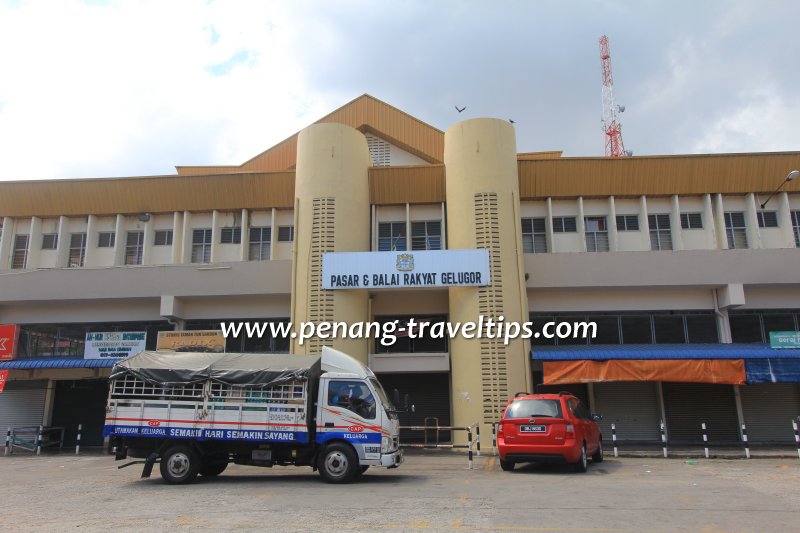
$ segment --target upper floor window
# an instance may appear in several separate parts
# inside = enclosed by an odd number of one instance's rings
[[[796,247],[800,247],[800,211],[791,211],[791,217]]]
[[[125,260],[124,264],[129,265],[141,265],[143,261],[144,237],[144,232],[141,231],[127,232]]]
[[[441,243],[441,221],[421,221],[419,222],[412,222],[412,250],[439,250],[442,248]]]
[[[521,222],[522,228],[523,253],[547,253],[546,227],[544,218],[523,218]]]
[[[757,216],[758,224],[760,228],[777,228],[778,224],[777,213],[774,211],[757,211]]]
[[[113,248],[115,245],[115,232],[98,232],[98,248]]]
[[[241,227],[234,227],[232,228],[221,228],[221,232],[220,241],[223,244],[237,244],[241,243]]]
[[[406,222],[381,222],[378,226],[378,251],[404,251],[407,249],[406,242]]]
[[[559,233],[576,232],[576,217],[564,217],[560,216],[552,218],[553,226],[553,233]]]
[[[19,234],[15,236],[14,247],[11,269],[23,269],[27,268],[27,259],[29,235],[25,234]]]
[[[192,236],[192,248],[191,263],[210,263],[211,259],[212,231],[209,227],[205,229],[194,229]]]
[[[680,213],[681,225],[682,229],[703,229],[702,214],[698,212],[693,213]]]
[[[651,250],[673,250],[670,218],[669,214],[649,214],[648,218],[651,246]]]
[[[75,267],[83,267],[84,265],[86,249],[86,233],[74,233],[70,235],[70,242],[68,262],[68,267],[72,268]]]
[[[286,226],[279,226],[278,230],[278,242],[290,242],[294,241],[294,225],[288,225]]]
[[[632,214],[634,215],[616,215],[616,226],[618,231],[639,231],[639,220],[638,215]]]
[[[724,216],[726,228],[726,233],[728,248],[733,249],[741,249],[748,248],[745,219],[743,212],[725,212]]]
[[[168,246],[172,245],[173,241],[173,230],[156,230],[154,237],[154,246]]]
[[[772,310],[732,310],[729,315],[729,321],[733,343],[770,343],[770,332],[798,331],[800,324],[800,309],[774,309]]]
[[[586,248],[588,252],[602,252],[609,251],[609,243],[606,219],[605,216],[584,217]]]
[[[261,261],[270,259],[271,237],[271,227],[250,227],[249,232],[249,260]]]
[[[57,249],[58,237],[57,233],[42,234],[42,250],[53,250]]]

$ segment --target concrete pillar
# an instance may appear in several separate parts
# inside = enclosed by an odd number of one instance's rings
[[[11,217],[6,216],[3,220],[2,235],[0,235],[0,270],[5,270],[10,268],[13,243],[15,232],[15,220]]]
[[[69,261],[70,234],[69,229],[69,219],[63,215],[59,217],[58,231],[57,254],[57,267],[60,268],[69,267],[68,261]]]
[[[244,261],[248,260],[249,250],[249,229],[250,225],[249,220],[249,211],[246,209],[241,209],[241,242],[239,258],[240,261]]]
[[[527,320],[528,309],[522,261],[522,246],[515,132],[508,122],[496,119],[474,119],[457,123],[445,132],[444,160],[446,168],[446,187],[449,249],[488,249],[490,258],[491,285],[484,287],[450,287],[449,292],[449,321],[454,322],[477,322],[480,316],[497,320],[502,316],[505,322],[519,322]],[[450,343],[454,426],[460,426],[481,423],[484,435],[490,435],[491,423],[498,420],[509,398],[519,391],[530,390],[530,342],[515,338],[506,346],[501,338],[466,339],[457,335]],[[456,442],[463,443],[467,437],[462,433],[455,435]]]
[[[154,215],[151,214],[148,219],[144,222],[142,250],[142,265],[148,265],[152,263],[152,257],[154,237]]]
[[[781,247],[788,248],[796,248],[791,215],[791,210],[787,192],[781,192],[775,199],[778,205],[778,211],[777,215],[778,219],[778,223],[781,233]]]
[[[183,215],[183,219],[182,236],[181,240],[182,244],[181,249],[181,263],[186,264],[191,263],[192,241],[192,214],[186,210]]]
[[[703,197],[703,230],[707,238],[707,245],[709,249],[715,249],[722,248],[721,242],[718,238],[716,228],[716,224],[712,202],[711,194],[705,194]]]
[[[295,192],[292,307],[291,318],[295,325],[305,322],[343,321],[348,324],[368,320],[368,291],[363,289],[351,290],[322,290],[322,255],[327,252],[370,251],[370,209],[368,175],[371,160],[366,139],[357,129],[338,124],[315,124],[301,131],[298,136]],[[324,344],[343,351],[367,364],[370,339],[326,339],[314,338],[308,340],[301,346],[298,339],[292,339],[291,352],[297,354],[318,354]]]
[[[182,262],[183,240],[183,214],[176,210],[173,214],[173,229],[172,254],[172,264],[179,264]]]
[[[212,227],[211,225],[212,233],[211,244],[210,263],[214,263],[219,262],[220,243],[222,219],[225,215],[221,214],[218,210],[213,210],[212,215]]]
[[[278,241],[279,232],[277,226],[277,208],[272,208],[271,212],[270,235],[270,254],[269,259],[272,260],[276,258],[275,251]]]
[[[125,228],[125,216],[121,214],[116,214],[115,231],[114,263],[115,267],[124,264],[127,241],[127,236]]]
[[[713,222],[717,242],[719,249],[728,249],[729,247],[727,239],[726,230],[723,199],[721,194],[715,194],[713,210],[714,211]]]
[[[546,200],[546,215],[545,219],[546,237],[548,251],[552,253],[560,251],[555,248],[555,243],[553,227],[553,211],[552,198],[549,196]]]
[[[643,194],[640,198],[640,229],[642,233],[643,244],[647,250],[651,250],[652,247],[649,230],[649,216],[646,198]]]
[[[86,240],[86,245],[84,265],[88,267],[92,266],[96,266],[95,253],[94,253],[97,248],[98,239],[97,224],[97,215],[88,215],[87,221]]]
[[[673,250],[684,250],[682,235],[682,230],[680,206],[678,195],[673,195],[671,201],[671,233],[673,246]]]
[[[608,216],[607,227],[609,238],[609,250],[614,252],[619,250],[617,230],[616,219],[615,199],[613,195],[608,198],[608,208],[609,214]]]
[[[583,197],[577,197],[577,210],[578,212],[576,228],[577,230],[580,242],[578,243],[579,251],[587,252],[586,237],[585,214],[584,206]]]
[[[746,232],[748,243],[748,248],[754,249],[758,249],[762,248],[762,244],[759,225],[756,213],[757,211],[756,202],[754,193],[748,193],[745,198],[745,208]]]
[[[42,243],[42,221],[40,217],[32,216],[29,233],[26,269],[35,269],[39,267],[39,255]]]

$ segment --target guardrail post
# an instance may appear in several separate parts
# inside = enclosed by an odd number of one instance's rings
[[[613,447],[614,457],[618,457],[617,439],[616,432],[616,427],[614,423],[612,423],[611,426]]]
[[[480,433],[480,422],[476,423],[476,446],[477,456],[480,457],[481,455]]]
[[[43,426],[39,425],[35,443],[35,451],[36,455],[40,455],[41,451],[41,445]]]
[[[9,455],[13,455],[14,451],[14,445],[16,441],[16,428],[11,428],[11,439]]]
[[[82,424],[79,424],[78,426],[76,440],[75,454],[77,455],[79,454],[80,446],[81,434],[82,428]]]
[[[498,423],[494,422],[496,423],[492,423],[492,450],[493,456],[497,456],[497,429]]]
[[[709,458],[709,452],[706,425],[704,421],[702,424],[701,422],[701,428],[703,433],[703,437],[704,447],[705,458]]]
[[[661,441],[662,439],[663,454],[664,458],[668,457],[667,443],[666,438],[665,428],[665,424],[663,420],[661,420],[660,423]]]
[[[749,459],[751,458],[749,446],[748,441],[746,426],[743,422],[741,428],[742,434],[742,438],[744,445],[746,458]]]
[[[8,427],[6,436],[5,445],[5,451],[3,455],[8,456],[10,451],[11,433],[11,427]]]
[[[473,447],[472,427],[469,425],[467,429],[468,433],[468,469],[473,470],[473,452],[472,445]]]
[[[798,457],[800,457],[800,435],[798,432],[798,422],[793,420],[792,423],[794,434],[795,439],[798,453]]]

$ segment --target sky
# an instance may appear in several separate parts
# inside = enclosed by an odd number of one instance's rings
[[[621,117],[625,147],[638,155],[782,151],[800,151],[800,3],[795,0],[551,1],[396,0],[244,1],[0,0],[0,181],[174,174],[176,165],[238,165],[366,92],[444,131],[459,120],[480,117],[514,119],[518,152],[562,150],[564,156],[603,156],[599,36],[609,35],[616,101],[627,108]]]

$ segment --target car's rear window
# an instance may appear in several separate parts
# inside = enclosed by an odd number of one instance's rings
[[[522,400],[517,400],[511,403],[506,412],[505,418],[519,418],[542,417],[562,418],[561,402],[559,400],[543,399],[524,399]]]

